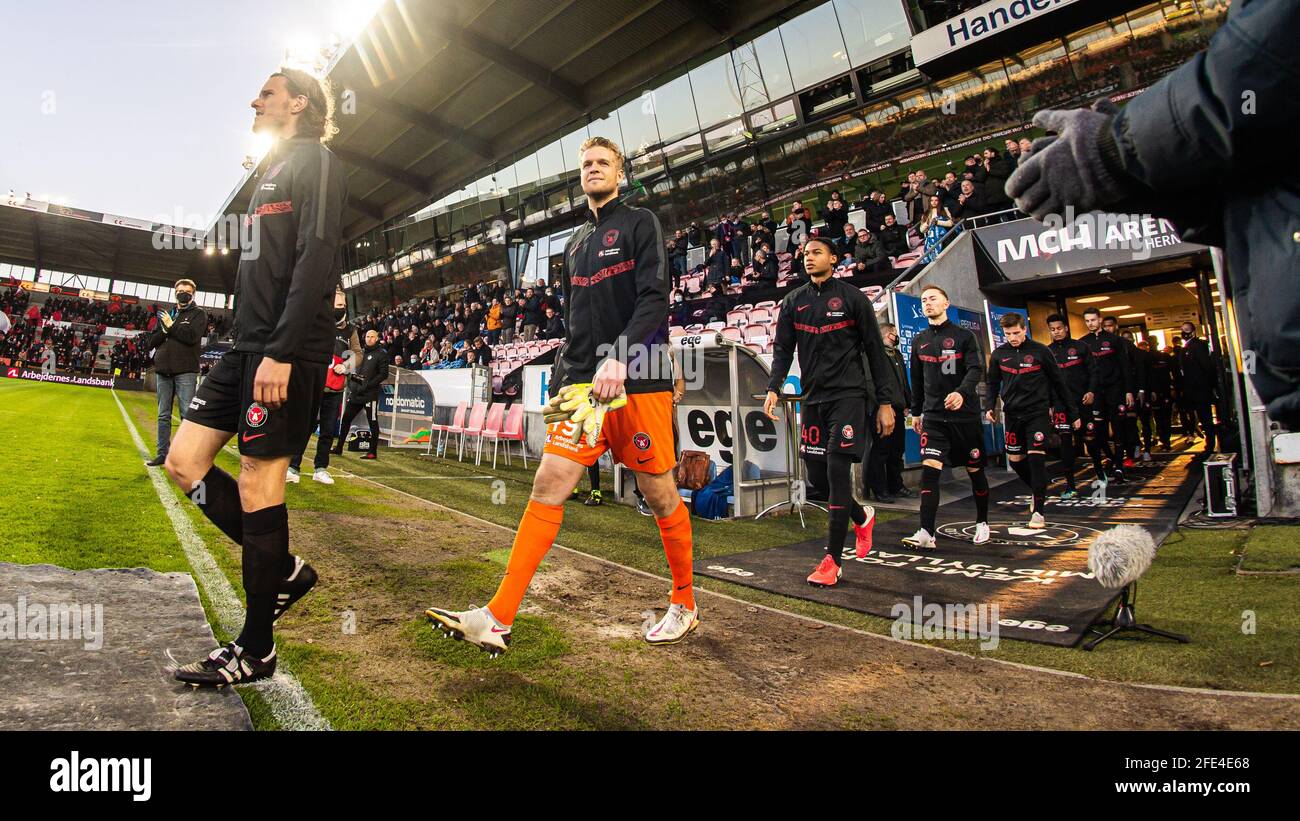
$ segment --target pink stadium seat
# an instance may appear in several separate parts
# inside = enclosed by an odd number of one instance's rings
[[[748,323],[749,319],[748,313],[742,309],[734,309],[726,314],[726,326],[742,327]]]
[[[693,324],[685,327],[685,331],[689,334],[696,334],[701,333],[704,329],[704,325],[700,324]]]
[[[445,434],[459,433],[463,428],[467,411],[467,402],[461,402],[456,406],[451,423],[446,425],[440,424],[431,425],[431,432],[438,433],[438,440],[435,455],[443,454],[444,438]]]
[[[713,321],[704,325],[704,328],[708,330],[714,330],[719,331],[728,326],[725,322]]]
[[[476,466],[481,465],[483,444],[485,437],[499,435],[502,425],[504,409],[504,403],[493,403],[489,409],[481,429],[477,433],[470,431],[470,435],[475,435],[478,441],[475,462]]]
[[[747,347],[756,354],[760,354],[764,353],[764,346],[760,344],[752,343],[746,343],[746,347]]]
[[[460,437],[458,445],[458,461],[462,461],[466,436],[477,436],[481,433],[488,406],[483,404],[475,404],[470,411],[468,421],[458,430],[452,430],[448,433],[459,433]]]
[[[742,332],[738,327],[728,326],[721,329],[722,336],[726,339],[739,342],[743,339]]]
[[[755,325],[751,324],[743,329],[743,337],[746,342],[765,340],[769,335],[768,326],[764,325]]]
[[[524,466],[527,467],[527,462],[523,424],[524,420],[524,407],[520,402],[514,402],[506,413],[504,423],[498,432],[484,431],[483,438],[490,439],[493,443],[493,469],[496,469],[498,448],[499,442],[506,442],[505,453],[508,465],[511,460],[510,442],[516,442],[520,443],[520,452],[524,460]]]
[[[779,304],[774,300],[767,300],[755,304],[754,309],[770,309],[774,308]]]
[[[751,323],[765,323],[771,321],[771,312],[766,308],[756,308],[750,312],[749,319]]]

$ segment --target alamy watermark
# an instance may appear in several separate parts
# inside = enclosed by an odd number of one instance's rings
[[[936,639],[956,640],[963,639],[979,639],[981,650],[995,650],[999,643],[999,607],[996,603],[988,604],[941,604],[933,602],[925,603],[920,595],[913,597],[912,602],[898,602],[892,606],[890,614],[894,621],[890,632],[894,638],[903,640]]]
[[[82,641],[85,650],[100,650],[103,645],[103,604],[55,603],[28,603],[26,596],[19,596],[16,605],[0,601],[0,639],[46,641]]]

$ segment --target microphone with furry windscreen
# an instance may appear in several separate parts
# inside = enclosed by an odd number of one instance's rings
[[[1161,630],[1137,622],[1135,614],[1136,582],[1149,568],[1156,555],[1156,545],[1148,530],[1136,525],[1123,524],[1102,533],[1095,539],[1089,549],[1088,566],[1098,583],[1109,589],[1122,589],[1114,617],[1093,627],[1093,631],[1102,634],[1083,646],[1085,650],[1091,650],[1102,641],[1121,632],[1135,632],[1165,637],[1184,643],[1191,642],[1187,636]]]

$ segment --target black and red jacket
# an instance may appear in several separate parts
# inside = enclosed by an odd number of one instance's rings
[[[1027,337],[1018,347],[1008,342],[1001,345],[991,353],[986,381],[987,389],[984,399],[985,410],[995,410],[1000,397],[1006,415],[1022,418],[1045,414],[1052,408],[1065,411],[1071,423],[1078,418],[1078,406],[1064,380],[1056,359],[1048,347]]]
[[[1066,339],[1052,342],[1048,347],[1055,358],[1071,397],[1077,401],[1093,389],[1092,376],[1094,365],[1091,349],[1082,341],[1067,337]]]
[[[979,410],[978,388],[983,376],[983,355],[974,334],[945,318],[941,324],[929,326],[912,339],[910,366],[913,398],[911,412],[913,416],[924,415],[933,419],[957,421],[978,418]],[[957,411],[949,411],[944,406],[944,400],[952,392],[961,393],[964,405]]]
[[[625,205],[615,197],[593,214],[575,231],[566,245],[561,278],[566,297],[564,323],[568,337],[560,352],[547,390],[552,397],[565,385],[591,381],[600,363],[610,355],[629,366],[625,389],[630,394],[672,390],[672,370],[668,352],[669,328],[667,315],[670,286],[660,222],[650,210]]]
[[[797,349],[800,366],[801,390],[806,402],[813,404],[851,397],[862,398],[877,406],[902,404],[902,397],[896,396],[889,374],[890,366],[871,301],[859,290],[842,279],[831,277],[819,285],[810,280],[787,294],[782,303],[777,324],[769,390],[780,393]]]
[[[1135,393],[1134,380],[1128,355],[1122,340],[1115,334],[1102,330],[1094,334],[1087,334],[1082,341],[1088,346],[1094,363],[1093,376],[1090,392],[1107,395]]]
[[[342,219],[347,197],[346,174],[339,159],[315,138],[281,140],[274,149],[266,171],[259,178],[244,221],[255,232],[256,254],[246,248],[240,258],[235,285],[234,351],[264,354],[278,361],[302,360],[329,364],[334,351],[335,323],[333,302],[341,271]]]

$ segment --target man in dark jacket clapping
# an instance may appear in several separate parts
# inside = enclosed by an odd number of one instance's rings
[[[173,399],[178,403],[180,413],[184,413],[196,391],[200,346],[207,329],[207,315],[194,301],[195,285],[191,280],[183,279],[175,282],[176,310],[159,312],[157,327],[146,336],[144,347],[156,349],[154,359],[158,408],[157,423],[156,457],[145,463],[150,466],[160,466],[164,464],[170,446]]]

